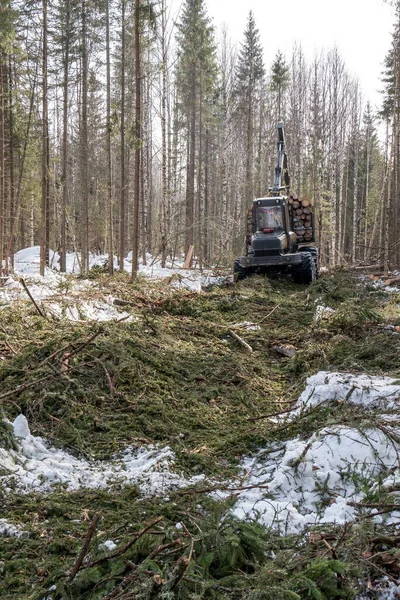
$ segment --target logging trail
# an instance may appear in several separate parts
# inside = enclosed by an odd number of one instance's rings
[[[162,281],[144,271],[134,285],[123,272],[110,279],[98,264],[86,279],[51,271],[42,280],[35,274],[34,248],[18,256],[16,272],[0,291],[0,392],[2,419],[0,423],[1,557],[0,597],[5,599],[196,598],[283,599],[396,598],[399,572],[398,527],[400,508],[398,467],[400,372],[400,297],[395,274],[388,281],[356,271],[327,272],[310,288],[256,276],[233,286],[223,274],[170,271]]]

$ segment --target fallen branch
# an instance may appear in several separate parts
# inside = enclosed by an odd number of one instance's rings
[[[113,301],[113,305],[117,306],[126,307],[137,307],[138,305],[138,304],[132,301],[127,301],[116,298],[114,298]]]
[[[382,535],[381,536],[377,536],[368,541],[370,542],[370,543],[375,546],[375,545],[382,544],[388,546],[398,546],[400,543],[400,536],[393,537]]]
[[[366,558],[362,556],[359,558],[364,562],[368,564],[386,577],[393,583],[397,583],[397,580],[393,577],[386,571],[371,561]]]
[[[154,577],[154,572],[149,570],[143,569],[141,565],[137,565],[131,562],[132,561],[127,561],[127,565],[133,572],[126,576],[122,581],[109,595],[105,596],[103,600],[110,600],[124,597],[120,595],[138,578],[139,574],[143,574],[150,577]],[[106,582],[114,577],[102,581],[100,583],[102,586]]]
[[[123,397],[123,394],[117,391],[113,383],[110,375],[106,367],[102,361],[98,358],[96,357],[92,357],[94,361],[100,365],[104,372],[106,378],[110,393],[112,396],[116,396]]]
[[[347,504],[354,507],[369,508],[389,509],[394,511],[395,510],[400,510],[400,504],[392,504],[372,503],[352,502],[348,502]]]
[[[141,573],[149,577],[155,577],[155,572],[143,568],[142,564],[135,564],[128,560],[127,565],[132,572],[123,578],[121,582],[109,595],[104,598],[104,600],[111,600],[114,598],[122,597],[119,595],[134,582]],[[171,547],[179,545],[180,547],[174,550],[177,551],[182,551],[182,541],[179,539],[171,543],[158,546],[147,558],[142,561],[149,559],[152,560],[163,551]],[[161,535],[158,531],[157,535]]]
[[[69,354],[68,360],[70,361],[71,357],[80,352],[86,347],[104,331],[101,327],[97,332],[90,337],[86,342],[81,343],[81,345],[73,349]],[[37,370],[50,361],[54,358],[56,358],[59,354],[63,353],[70,348],[74,344],[71,342],[58,349],[51,354],[40,362],[36,369]],[[60,358],[61,364],[63,362]],[[71,369],[70,365],[68,369]]]
[[[7,347],[12,353],[12,354],[16,355],[18,354],[16,350],[11,346],[7,340],[4,340],[4,342]]]
[[[28,295],[31,301],[36,309],[38,313],[42,318],[47,319],[47,317],[41,309],[35,300],[28,288],[23,278],[21,278],[20,281],[24,289]]]
[[[146,527],[136,534],[132,540],[122,548],[109,555],[100,558],[96,560],[91,562],[87,565],[81,566],[79,570],[91,568],[98,565],[120,556],[127,552],[137,541],[153,527],[158,523],[163,520],[163,517],[158,517]]]
[[[354,270],[368,270],[372,269],[381,270],[383,271],[384,267],[381,265],[375,264],[372,264],[368,265],[364,265],[352,266],[351,269]]]
[[[272,315],[280,306],[280,304],[276,305],[271,311],[258,322],[258,324],[260,324]]]
[[[70,353],[70,358],[80,352],[85,348],[92,342],[100,335],[105,331],[101,327],[96,333],[92,335],[89,339],[80,346],[74,350]]]
[[[229,333],[249,352],[252,353],[253,351],[252,347],[244,340],[237,334],[231,329],[228,329]]]
[[[176,546],[182,546],[182,541],[179,537],[178,539],[166,544],[161,545],[156,548],[151,553],[148,558],[152,560],[159,554],[165,550]]]
[[[201,488],[185,490],[179,490],[175,492],[177,496],[208,493],[220,491],[237,492],[254,489],[268,489],[269,485],[261,483],[247,486],[238,487],[216,486],[212,486],[205,488]]]
[[[68,583],[71,583],[75,577],[82,566],[83,561],[88,551],[95,531],[100,518],[100,514],[96,514],[93,519],[89,527],[84,544],[76,562],[72,569],[68,578]]]
[[[293,412],[293,408],[291,408],[286,410],[269,414],[256,417],[254,417],[248,418],[248,421],[256,421],[268,418],[279,416]]]
[[[178,585],[188,568],[190,563],[190,558],[182,555],[178,560],[171,574],[170,578],[165,582],[160,576],[154,576],[152,585],[146,597],[146,600],[153,600],[161,596],[164,597],[169,596]]]
[[[186,571],[190,563],[190,558],[183,556],[178,560],[170,578],[168,582],[167,582],[163,591],[165,592],[169,591],[170,592],[176,587]]]
[[[0,400],[13,395],[15,394],[17,395],[23,391],[39,383],[41,383],[45,380],[54,377],[53,373],[35,380],[33,382],[21,384],[12,390],[0,395]]]

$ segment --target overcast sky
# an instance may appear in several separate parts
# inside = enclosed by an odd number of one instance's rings
[[[358,77],[366,96],[375,105],[381,103],[378,91],[383,86],[379,80],[384,58],[391,44],[391,36],[394,19],[394,9],[382,0],[248,0],[244,2],[240,0],[206,0],[209,13],[218,32],[223,23],[227,24],[232,42],[241,42],[249,10],[253,10],[264,48],[266,65],[270,65],[278,49],[282,50],[288,58],[294,42],[300,42],[307,57],[313,56],[315,50],[329,49],[337,45],[350,73]]]

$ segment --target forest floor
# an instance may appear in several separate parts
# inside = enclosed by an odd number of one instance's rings
[[[348,270],[326,273],[311,287],[256,276],[234,285],[228,275],[146,266],[134,285],[126,272],[109,277],[98,259],[87,279],[49,269],[43,279],[38,276],[37,249],[17,253],[14,273],[0,290],[0,393],[2,416],[0,423],[0,597],[4,600],[172,599],[319,600],[329,599],[394,600],[400,597],[400,478],[399,474],[400,322],[400,289]]]

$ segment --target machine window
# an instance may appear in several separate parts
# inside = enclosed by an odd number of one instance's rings
[[[270,233],[277,230],[283,230],[283,226],[282,211],[281,206],[274,206],[270,207],[257,207],[257,230],[263,232]]]

